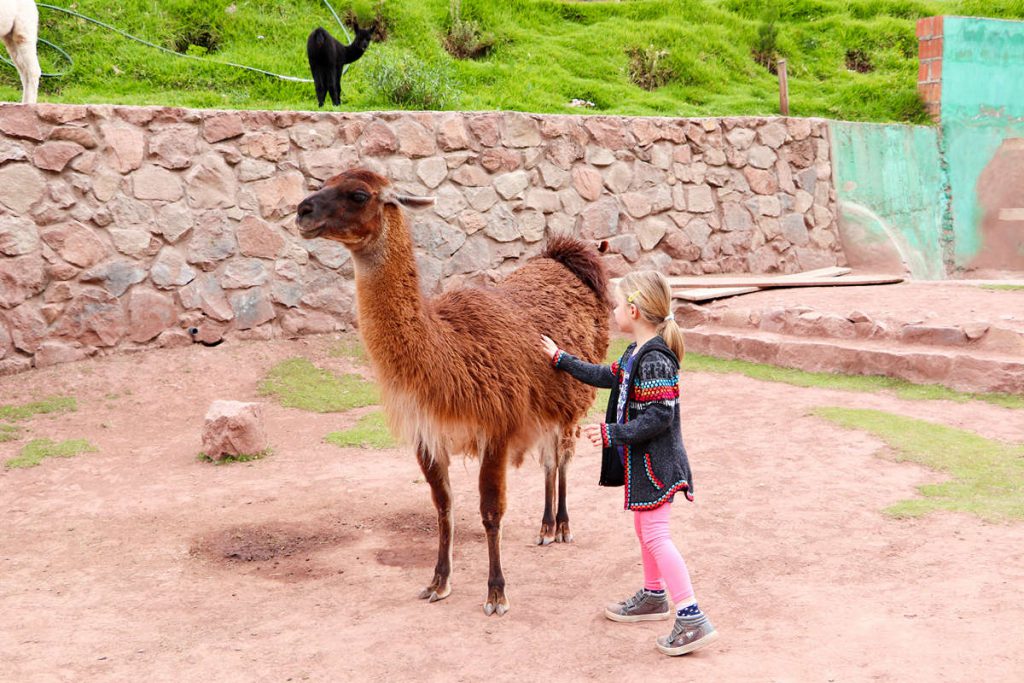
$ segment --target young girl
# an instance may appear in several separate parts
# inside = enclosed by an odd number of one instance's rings
[[[555,367],[592,386],[612,389],[604,423],[584,426],[583,431],[593,443],[604,447],[600,483],[605,486],[625,486],[625,508],[634,511],[634,525],[641,547],[645,586],[632,597],[607,607],[604,615],[613,621],[626,622],[666,619],[672,614],[666,595],[666,587],[676,607],[674,628],[668,635],[657,638],[657,647],[667,655],[682,655],[712,643],[719,635],[697,604],[688,570],[669,533],[669,516],[675,493],[680,492],[692,502],[693,482],[681,436],[678,379],[679,360],[684,354],[683,337],[671,314],[671,293],[668,283],[658,272],[646,271],[627,275],[618,284],[614,314],[619,329],[634,339],[617,363],[607,366],[589,364],[562,351],[549,337],[542,337],[544,348]]]

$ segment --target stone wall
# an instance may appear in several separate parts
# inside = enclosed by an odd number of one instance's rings
[[[424,288],[432,292],[453,284],[496,280],[542,249],[548,233],[573,233],[588,239],[610,239],[613,253],[606,257],[613,274],[648,266],[670,274],[737,272],[787,272],[841,263],[826,122],[806,119],[684,119],[530,115],[518,113],[371,113],[231,112],[106,106],[2,105],[0,119],[0,373],[50,365],[116,349],[192,343],[186,329],[196,325],[207,342],[223,336],[266,338],[341,330],[354,320],[352,270],[348,251],[333,242],[300,240],[292,227],[294,209],[303,196],[342,169],[361,163],[390,177],[403,190],[438,197],[434,209],[410,215]]]

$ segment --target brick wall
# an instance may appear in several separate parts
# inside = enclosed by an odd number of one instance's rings
[[[919,60],[918,89],[925,103],[926,108],[934,121],[939,121],[941,113],[943,38],[943,16],[934,16],[920,19],[917,23],[916,32],[919,42]]]

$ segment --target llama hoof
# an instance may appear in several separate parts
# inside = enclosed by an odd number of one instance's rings
[[[554,535],[549,536],[539,535],[536,539],[536,545],[545,546],[557,541],[557,539]]]
[[[434,603],[447,597],[450,593],[450,587],[446,585],[444,586],[437,586],[432,584],[421,591],[418,595],[419,599],[425,599],[429,602]]]
[[[555,542],[568,543],[573,542],[574,538],[569,528],[568,523],[560,523],[555,536]]]
[[[486,615],[489,616],[496,613],[499,616],[503,616],[511,608],[508,600],[504,593],[494,589],[492,589],[488,598],[483,607]]]
[[[494,614],[501,616],[508,612],[510,606],[498,603],[497,606],[489,602],[484,605],[484,611],[487,616]]]

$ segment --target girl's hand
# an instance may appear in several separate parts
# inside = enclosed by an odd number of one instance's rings
[[[600,424],[587,424],[582,427],[583,434],[588,438],[593,445],[598,446],[603,446],[603,441]]]
[[[546,359],[550,361],[558,350],[557,344],[550,338],[544,335],[541,335],[541,341],[544,351]]]

